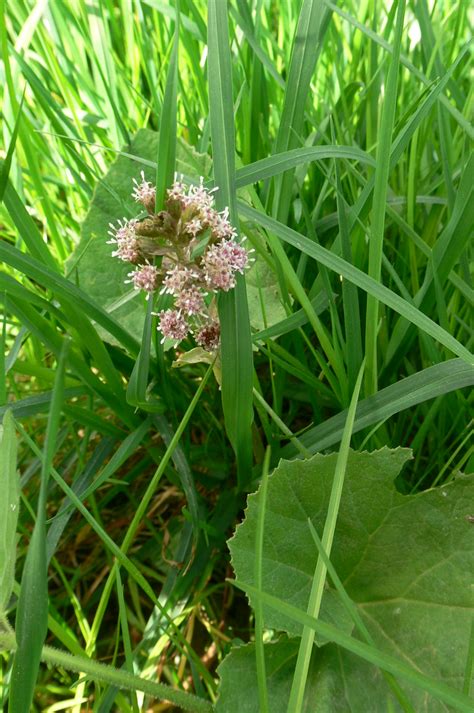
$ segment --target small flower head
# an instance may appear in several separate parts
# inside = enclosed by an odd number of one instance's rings
[[[216,291],[221,290],[226,292],[235,287],[236,281],[230,264],[226,255],[221,252],[219,245],[215,245],[208,248],[203,257],[202,261],[205,279],[209,286]]]
[[[219,212],[213,210],[208,212],[207,217],[207,221],[213,236],[216,240],[225,239],[233,239],[237,236],[237,232],[230,222],[229,219],[229,212],[227,207],[223,211]]]
[[[249,262],[247,250],[233,240],[223,240],[220,244],[221,253],[226,255],[232,270],[235,272],[243,273],[244,269],[247,267]]]
[[[192,285],[187,288],[182,290],[176,297],[175,304],[177,308],[188,316],[195,315],[202,313],[205,307],[204,296],[200,289],[194,285]]]
[[[180,312],[176,310],[169,309],[158,312],[159,320],[158,330],[162,333],[163,336],[162,343],[168,338],[176,341],[180,341],[186,337],[189,331],[189,328],[184,318]]]
[[[186,267],[177,265],[167,271],[167,272],[163,282],[163,287],[162,292],[177,296],[186,286],[190,284],[193,279],[194,275],[193,271]]]
[[[193,218],[186,223],[184,228],[184,232],[194,238],[202,231],[204,227],[202,221],[198,218]]]
[[[199,212],[205,212],[212,208],[214,204],[214,198],[213,193],[218,189],[216,188],[209,190],[204,187],[203,182],[203,177],[200,177],[200,181],[199,185],[192,185],[189,187],[187,195],[184,200],[184,205],[189,208],[190,207]]]
[[[127,275],[132,279],[126,281],[133,284],[134,289],[139,290],[143,290],[149,294],[155,291],[159,285],[160,279],[159,269],[155,266],[150,264],[147,264],[136,267],[138,268]]]
[[[112,256],[128,262],[135,263],[140,259],[140,251],[139,244],[135,230],[137,224],[137,220],[129,220],[125,219],[118,221],[118,226],[114,226],[111,222],[109,233],[112,237],[107,243],[116,245],[117,249],[112,252]]]
[[[144,171],[141,172],[142,180],[140,184],[136,179],[133,179],[135,186],[133,190],[132,195],[136,202],[141,203],[146,209],[148,213],[153,214],[155,209],[156,189],[154,185],[145,179]]]
[[[227,291],[235,287],[235,272],[242,272],[248,264],[248,255],[246,250],[233,240],[223,240],[218,243],[208,248],[203,258],[203,267],[206,281],[213,289]]]
[[[198,345],[209,351],[215,351],[219,347],[220,339],[220,326],[217,321],[213,321],[200,329],[197,333],[195,338]]]
[[[187,198],[186,187],[184,183],[178,179],[177,173],[175,176],[175,180],[171,187],[167,191],[167,200],[171,202],[176,202],[184,205],[185,201]]]

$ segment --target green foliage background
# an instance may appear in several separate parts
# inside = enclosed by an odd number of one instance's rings
[[[315,0],[179,0],[179,27],[173,0],[58,0],[1,2],[0,299],[2,303],[0,381],[2,519],[1,523],[0,702],[16,711],[80,710],[137,712],[166,699],[189,710],[218,712],[295,710],[289,692],[307,684],[300,710],[375,710],[468,710],[473,657],[467,560],[472,550],[470,501],[472,463],[472,251],[474,178],[469,5],[462,0],[401,0],[391,3]],[[255,252],[255,265],[219,306],[224,331],[222,361],[213,368],[194,351],[189,357],[161,347],[150,306],[124,284],[128,268],[109,256],[108,223],[136,213],[131,182],[142,170],[163,189],[175,171],[219,186],[218,198]],[[320,618],[305,615],[319,551],[307,517],[320,538],[330,522],[336,528]],[[306,679],[298,662],[299,637],[315,627],[316,641]],[[348,411],[363,361],[366,369],[355,413]],[[330,493],[342,476],[341,506],[331,512]],[[238,526],[230,544],[236,587],[226,541]],[[349,464],[338,471],[336,451]]]

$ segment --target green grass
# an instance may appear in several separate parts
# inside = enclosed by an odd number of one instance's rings
[[[0,261],[1,340],[0,417],[5,417],[0,475],[12,485],[12,415],[17,435],[21,493],[15,575],[0,616],[0,701],[16,711],[128,711],[173,709],[162,698],[194,710],[213,711],[220,685],[216,670],[236,641],[256,641],[260,710],[270,709],[265,649],[273,634],[265,628],[262,604],[252,613],[244,596],[232,584],[226,541],[242,518],[246,495],[268,479],[281,458],[306,458],[317,451],[347,453],[348,448],[412,447],[414,457],[396,480],[401,493],[416,493],[473,471],[472,428],[472,237],[474,224],[473,91],[469,71],[471,29],[467,4],[461,0],[382,3],[320,0],[179,0],[56,0],[52,3],[0,0]],[[181,157],[184,143],[213,158],[205,182],[219,186],[217,201],[266,271],[248,288],[251,272],[218,301],[223,340],[219,363],[172,366],[173,354],[161,346],[152,313],[158,301],[135,300],[144,313],[143,328],[124,319],[119,290],[114,301],[100,298],[100,284],[108,296],[107,266],[98,265],[97,282],[91,291],[79,277],[88,244],[75,251],[96,187],[120,153],[156,175],[158,210]],[[332,563],[331,546],[339,505],[333,501],[323,534],[314,533],[321,560],[314,578],[315,598],[305,614],[271,599],[259,566],[267,511],[263,500],[256,551],[257,594],[268,606],[282,606],[306,628],[289,711],[300,711],[315,630],[383,669],[401,709],[412,710],[401,683],[424,687],[460,711],[467,704],[464,695],[380,649],[356,611],[354,622],[361,640],[328,630],[318,616],[327,574],[349,612],[355,611]],[[158,131],[157,148],[145,157],[134,156],[128,143],[142,127]],[[11,560],[14,524],[5,535],[0,522],[0,541]],[[358,375],[365,358],[365,375],[357,398]],[[199,179],[190,162],[185,179]],[[465,669],[472,668],[472,642]]]

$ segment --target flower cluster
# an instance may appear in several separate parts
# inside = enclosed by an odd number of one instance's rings
[[[178,177],[167,192],[164,209],[155,213],[156,188],[141,173],[141,183],[134,179],[133,199],[145,208],[147,215],[140,219],[120,219],[116,225],[110,224],[109,243],[114,245],[113,256],[134,266],[127,280],[135,289],[144,291],[148,297],[156,292],[173,296],[173,308],[160,311],[158,328],[164,340],[170,339],[178,343],[192,333],[197,344],[212,353],[219,347],[220,325],[215,316],[214,294],[222,291],[227,292],[235,287],[237,273],[242,274],[249,265],[249,251],[236,241],[237,234],[229,219],[228,209],[218,212],[215,208],[214,192],[218,189],[206,190],[201,177],[199,185],[186,186]]]

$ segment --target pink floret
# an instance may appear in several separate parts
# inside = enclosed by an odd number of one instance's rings
[[[142,290],[148,293],[151,293],[156,290],[159,285],[159,273],[158,268],[153,265],[148,264],[142,265],[128,275],[131,279],[126,282],[131,282],[136,290]]]
[[[178,341],[180,341],[186,337],[189,331],[187,323],[181,313],[176,310],[168,309],[157,313],[160,318],[158,329],[163,335],[163,342],[166,338]]]

